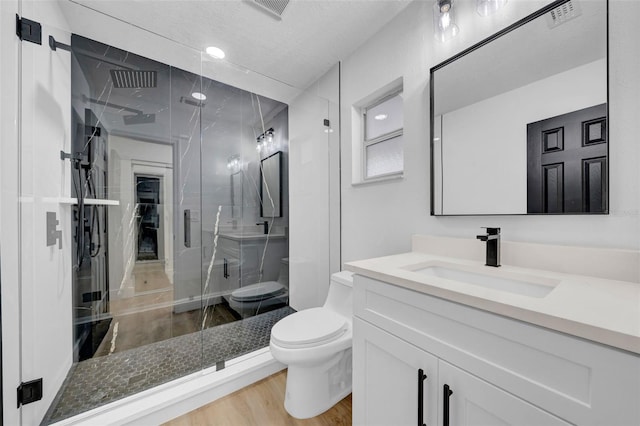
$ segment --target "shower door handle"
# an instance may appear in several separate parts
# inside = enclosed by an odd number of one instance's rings
[[[184,246],[188,248],[192,247],[191,246],[191,210],[189,209],[185,209],[184,212]]]
[[[229,277],[228,268],[228,259],[224,258],[223,270],[223,274],[225,279]]]

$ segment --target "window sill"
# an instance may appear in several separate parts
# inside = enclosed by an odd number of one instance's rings
[[[384,182],[398,180],[402,180],[404,177],[403,171],[398,173],[396,173],[378,177],[368,179],[354,182],[351,183],[351,186],[356,187],[379,183]]]

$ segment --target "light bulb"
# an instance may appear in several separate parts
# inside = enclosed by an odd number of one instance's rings
[[[207,54],[216,59],[222,59],[226,56],[224,51],[221,49],[217,47],[213,46],[209,46],[205,50]]]

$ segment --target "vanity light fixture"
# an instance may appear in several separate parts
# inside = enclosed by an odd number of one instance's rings
[[[388,116],[387,114],[378,114],[374,116],[374,119],[380,121],[384,120],[389,117]]]
[[[239,171],[241,166],[240,157],[238,154],[234,154],[236,155],[233,155],[228,158],[227,167],[232,173],[235,173]]]
[[[270,128],[256,138],[257,142],[257,144],[256,149],[259,151],[264,148],[265,148],[269,145],[273,144],[274,138],[274,128]]]
[[[207,96],[202,93],[198,92],[194,92],[190,95],[195,99],[201,101],[206,100]]]
[[[434,37],[438,40],[442,42],[448,41],[457,35],[459,31],[458,27],[455,23],[455,12],[453,5],[454,0],[436,0],[433,7],[434,31]]]
[[[501,8],[506,4],[508,0],[476,0],[476,10],[479,15],[485,17],[493,14]]]
[[[216,59],[224,59],[226,55],[225,56],[225,52],[221,49],[217,47],[213,46],[208,46],[205,51],[208,55]]]

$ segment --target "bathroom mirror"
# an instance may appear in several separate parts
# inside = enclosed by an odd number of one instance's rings
[[[431,69],[431,215],[560,214],[608,214],[608,178],[607,1],[561,0],[553,3]]]
[[[243,183],[242,176],[242,171],[238,171],[230,175],[230,183],[232,215],[233,219],[241,218],[242,214],[242,187]]]
[[[282,189],[281,185],[282,181],[282,169],[281,164],[283,152],[279,151],[261,160],[261,168],[260,166],[261,176],[260,196],[261,202],[261,217],[265,218],[282,217]]]

